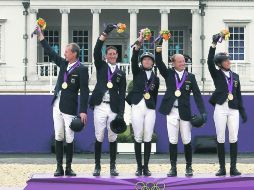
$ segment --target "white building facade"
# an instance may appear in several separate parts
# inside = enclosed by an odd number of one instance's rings
[[[136,40],[139,30],[146,27],[152,30],[154,39],[161,29],[169,29],[172,35],[171,40],[163,45],[163,60],[170,66],[168,57],[176,53],[181,53],[191,57],[188,63],[188,70],[195,74],[200,86],[203,91],[209,91],[213,89],[212,81],[207,68],[206,61],[212,35],[225,28],[229,28],[231,35],[230,40],[218,45],[217,51],[228,52],[232,58],[233,70],[239,73],[242,83],[242,89],[246,91],[254,91],[254,78],[253,74],[254,68],[254,53],[253,49],[254,39],[254,0],[206,0],[202,1],[196,0],[164,0],[158,1],[144,0],[124,0],[120,1],[112,0],[101,1],[97,0],[75,0],[71,1],[63,0],[54,0],[8,1],[0,0],[0,92],[52,92],[57,76],[57,69],[45,54],[36,37],[31,38],[31,34],[35,27],[38,17],[44,18],[48,24],[44,33],[49,43],[59,55],[63,55],[65,47],[69,42],[77,42],[81,48],[80,60],[89,67],[90,75],[90,87],[92,91],[95,81],[95,72],[92,54],[97,38],[107,24],[121,22],[127,25],[126,32],[119,34],[113,31],[105,44],[104,49],[108,45],[113,45],[117,47],[119,52],[119,64],[126,73],[129,81],[133,78],[130,69],[131,50],[130,45]],[[150,41],[143,44],[143,51],[154,52],[154,48]],[[162,78],[160,90],[164,90],[165,86]]]

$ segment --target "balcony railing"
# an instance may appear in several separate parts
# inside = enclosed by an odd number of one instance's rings
[[[52,92],[59,72],[59,68],[53,63],[43,62],[45,63],[39,63],[35,66],[25,66],[21,64],[17,64],[14,66],[0,65],[0,91],[17,90],[27,89],[30,90],[44,91],[48,90],[48,91]],[[239,74],[241,81],[242,91],[254,91],[254,64],[248,63],[241,63],[233,62],[231,69],[235,72]],[[205,65],[204,76],[205,74],[205,81],[201,81],[202,74],[202,65],[198,64],[186,63],[187,71],[195,73],[198,84],[203,91],[209,91],[214,89],[213,82],[209,73],[207,65]],[[96,71],[95,66],[91,63],[84,63],[84,65],[88,67],[90,80],[89,85],[92,91],[96,81]],[[132,80],[131,64],[127,63],[118,63],[119,68],[126,73],[126,77],[128,81]],[[154,70],[157,75],[161,78],[161,85],[160,89],[165,91],[165,81],[161,76],[155,64]],[[172,64],[168,63],[166,67],[171,68]],[[27,72],[27,81],[25,76],[25,75]]]

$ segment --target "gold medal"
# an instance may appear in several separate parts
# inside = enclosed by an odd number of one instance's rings
[[[178,97],[182,96],[181,95],[181,91],[180,90],[176,90],[175,92],[175,96]]]
[[[230,101],[234,99],[233,95],[234,94],[230,93],[228,95],[228,100],[230,100]]]
[[[113,88],[113,84],[110,80],[107,84],[107,86],[109,89]]]
[[[151,96],[150,95],[147,91],[144,95],[144,97],[146,100],[150,99]]]
[[[68,85],[67,82],[63,82],[62,84],[62,88],[65,89],[67,89]]]

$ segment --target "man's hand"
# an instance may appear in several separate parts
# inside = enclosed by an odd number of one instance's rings
[[[202,116],[205,123],[207,122],[207,113],[203,113]]]
[[[116,27],[112,24],[108,24],[105,29],[104,32],[106,35],[109,35],[110,32],[114,30],[113,29]]]
[[[110,32],[115,28],[113,24],[108,24],[110,25],[107,25],[104,31],[100,36],[99,38],[101,41],[105,41]]]
[[[156,45],[156,52],[161,52],[162,50],[162,48],[163,38],[161,38]]]
[[[214,35],[213,34],[212,43],[213,44],[216,46],[218,42],[221,37],[219,33]]]
[[[138,51],[141,47],[144,40],[143,36],[143,32],[142,29],[139,33],[139,36],[137,40],[136,41],[134,46],[136,51]]]
[[[242,118],[242,123],[246,123],[247,121],[247,113],[246,115],[245,111],[241,112],[240,113],[240,114]]]
[[[36,29],[39,41],[42,41],[44,39],[44,35],[42,33],[41,29],[37,24],[35,31]]]
[[[141,43],[144,41],[144,36],[143,38],[144,34],[144,31],[142,29],[139,33],[138,41]]]
[[[81,122],[85,125],[87,122],[87,114],[85,113],[80,113]]]

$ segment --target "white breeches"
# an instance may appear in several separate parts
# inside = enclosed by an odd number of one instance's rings
[[[117,138],[117,134],[114,133],[110,128],[110,124],[112,120],[114,120],[117,115],[117,114],[111,111],[110,104],[104,103],[102,101],[102,103],[94,108],[94,118],[95,134],[96,140],[103,143],[104,137],[105,128],[107,128],[108,132],[108,141],[111,142],[115,142]]]
[[[234,143],[237,142],[238,138],[239,122],[239,110],[229,108],[228,106],[228,102],[227,101],[221,105],[217,104],[216,103],[214,114],[214,119],[217,137],[217,141],[220,143],[225,143],[225,136],[226,126],[228,127],[229,135],[229,141],[230,143]]]
[[[74,139],[74,131],[71,130],[70,127],[69,127],[72,121],[75,116],[73,115],[66,114],[61,112],[59,108],[60,97],[58,97],[55,101],[53,107],[53,116],[55,135],[55,139],[58,141],[63,141],[65,136],[67,144],[68,143],[72,143]]]
[[[171,144],[176,144],[178,143],[178,139],[179,129],[180,129],[181,136],[183,144],[189,144],[191,141],[191,131],[192,127],[190,122],[188,121],[181,120],[179,114],[178,108],[173,107],[169,115],[167,115],[167,129],[168,133],[169,141]]]
[[[143,99],[136,105],[133,104],[131,110],[132,110],[131,114],[132,126],[133,128],[135,141],[140,143],[140,142],[144,141],[145,142],[151,142],[154,129],[156,114],[155,110],[147,108],[146,104],[144,99]]]

